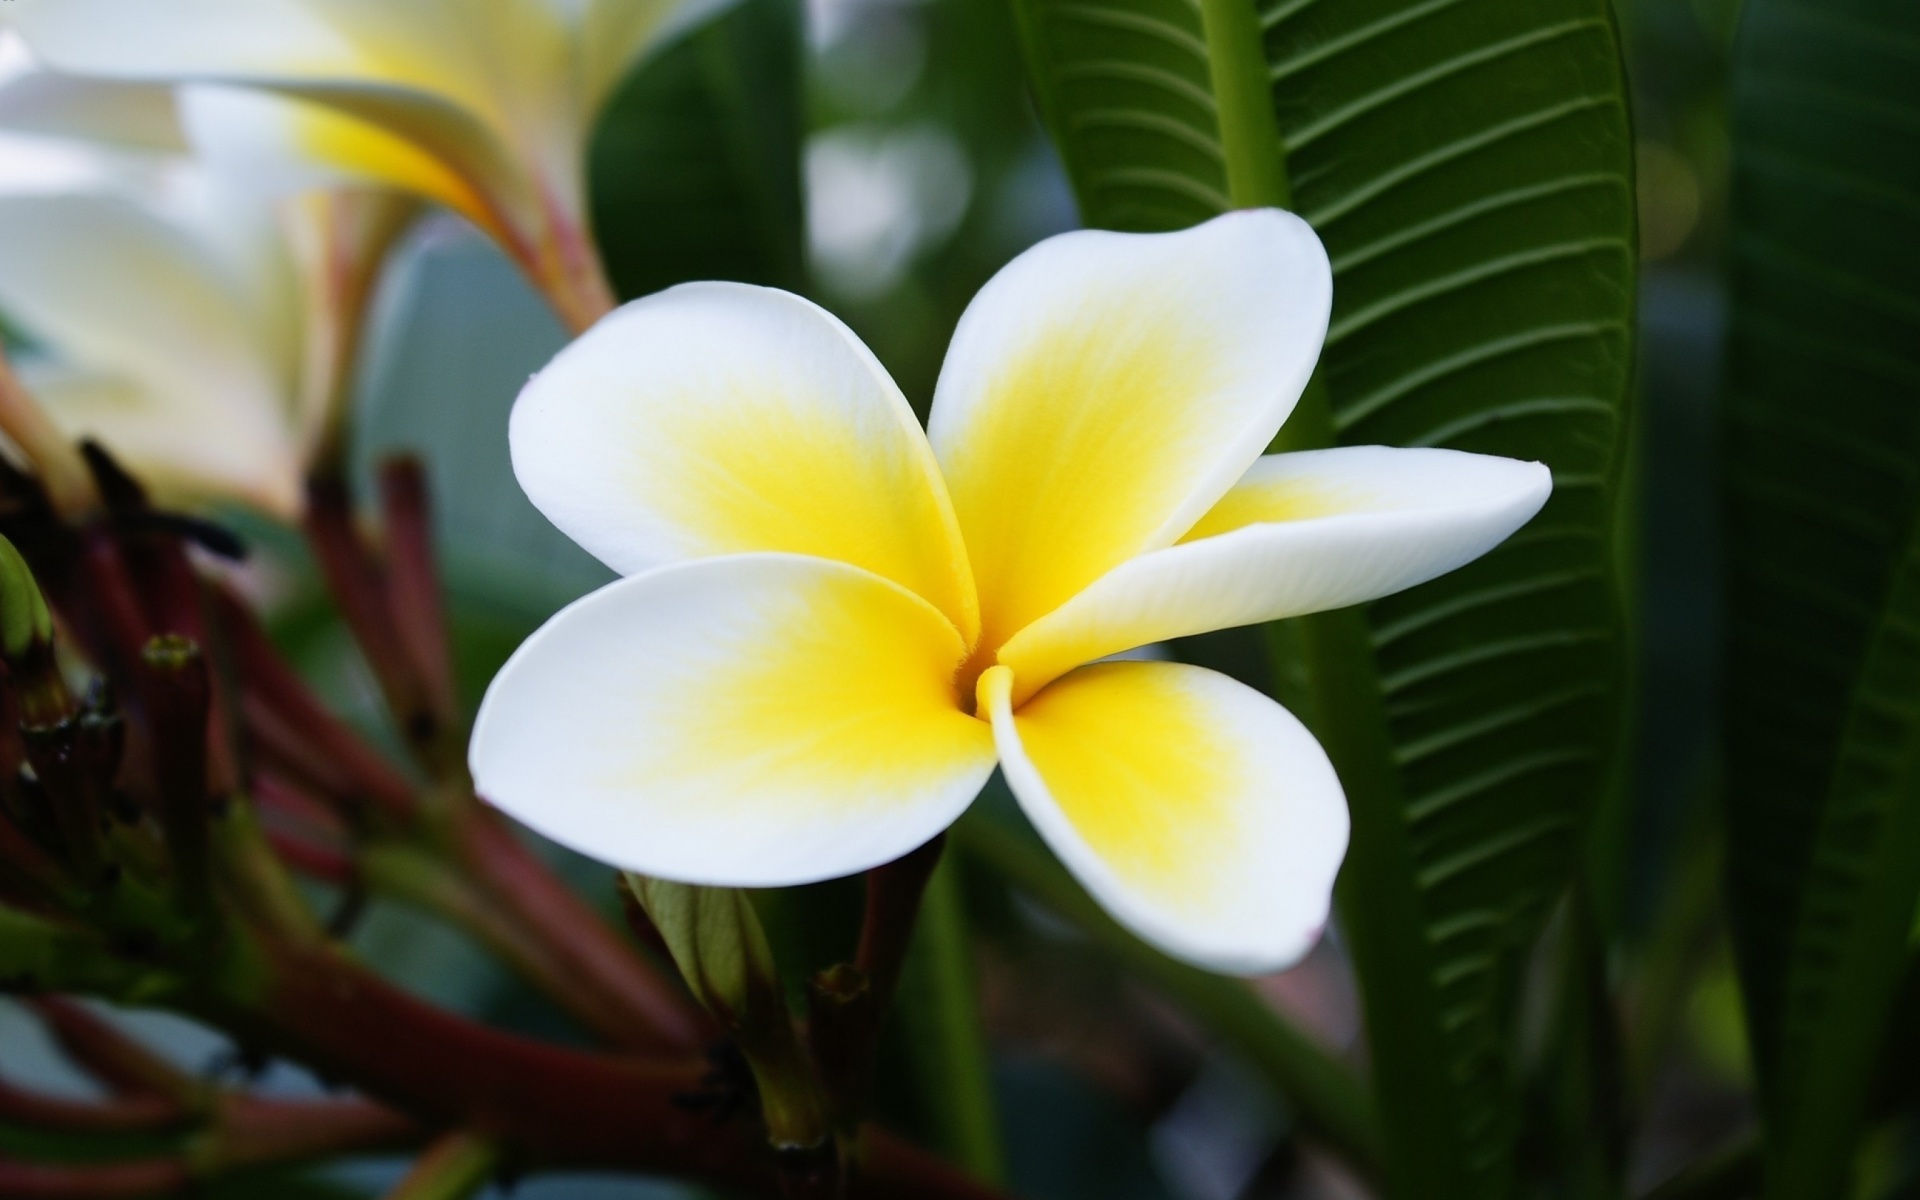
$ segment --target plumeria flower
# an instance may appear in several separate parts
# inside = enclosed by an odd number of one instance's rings
[[[1071,232],[1027,250],[986,285],[958,323],[925,431],[873,355],[835,318],[793,294],[733,284],[687,284],[625,306],[561,353],[521,394],[509,428],[516,474],[533,501],[563,530],[626,577],[564,609],[520,648],[489,688],[469,752],[480,792],[537,830],[586,854],[640,873],[706,885],[785,886],[851,873],[901,856],[957,819],[998,765],[1034,826],[1095,897],[1142,937],[1194,963],[1246,974],[1281,968],[1306,951],[1322,927],[1349,829],[1342,791],[1326,756],[1299,721],[1260,692],[1197,666],[1109,657],[1166,639],[1362,602],[1442,574],[1484,553],[1532,517],[1551,489],[1542,465],[1443,450],[1358,447],[1260,457],[1306,384],[1327,326],[1332,280],[1322,247],[1306,223],[1259,209],[1167,235]]]
[[[83,80],[22,68],[0,86],[0,128],[7,152],[0,170],[0,310],[33,339],[37,354],[21,357],[20,374],[53,425],[68,437],[93,437],[170,501],[234,500],[285,519],[299,512],[305,471],[337,439],[358,325],[379,263],[414,206],[394,193],[334,190],[281,198],[211,170],[190,156],[172,92],[162,87]]]
[[[648,52],[726,6],[731,0],[166,0],[10,0],[4,7],[36,53],[61,70],[131,79],[240,85],[315,102],[291,106],[234,87],[200,89],[190,97],[189,122],[245,128],[262,164],[296,162],[425,195],[463,213],[495,238],[526,270],[575,330],[591,323],[613,303],[588,234],[584,163],[592,121],[628,68]]]

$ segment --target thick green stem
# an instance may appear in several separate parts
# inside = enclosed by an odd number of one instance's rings
[[[986,1045],[980,1025],[971,952],[955,859],[949,854],[934,872],[922,899],[920,920],[903,979],[902,1019],[910,1023],[920,1076],[926,1085],[924,1097],[938,1147],[981,1180],[997,1184],[1004,1175],[998,1112],[994,1101]]]
[[[1200,7],[1206,40],[1221,141],[1227,169],[1229,197],[1235,208],[1290,207],[1291,199],[1283,146],[1277,123],[1258,16],[1252,0],[1201,0]]]

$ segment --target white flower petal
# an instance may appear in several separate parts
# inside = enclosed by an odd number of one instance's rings
[[[1307,382],[1324,334],[1332,291],[1328,259],[1310,227],[1288,213],[1260,210],[1232,213],[1179,233],[1144,235],[1082,230],[1046,240],[1018,257],[983,287],[960,321],[938,384],[929,430],[974,564],[988,645],[997,644],[1129,557],[1170,544],[1232,485],[1267,445]]]
[[[530,127],[547,133],[571,102],[567,30],[542,6],[527,0],[489,0],[466,7],[394,3],[390,0],[184,0],[159,7],[139,0],[10,0],[17,27],[37,54],[58,69],[132,80],[243,84],[274,88],[296,98],[319,102],[357,119],[328,122],[306,114],[286,141],[319,164],[425,192],[484,222],[485,207],[472,199],[450,200],[445,178],[423,179],[417,158],[423,149],[461,181],[482,181],[491,198],[525,214],[537,210],[538,200],[509,162],[509,150]],[[558,149],[567,163],[577,162],[579,147],[571,144]],[[586,122],[580,120],[563,141],[584,139]],[[418,149],[400,154],[395,141]]]
[[[776,290],[737,284],[687,284],[629,304],[576,340],[526,386],[512,413],[510,436],[516,474],[531,500],[570,537],[624,574],[682,559],[754,551],[802,553],[849,562],[902,584],[931,601],[971,634],[972,596],[958,534],[931,452],[910,408],[878,362],[842,323],[804,299]]]
[[[894,584],[844,564],[792,555],[744,555],[680,564],[616,582],[565,609],[522,646],[492,683],[477,720],[469,757],[478,790],[486,798],[544,835],[604,862],[669,880],[716,885],[776,886],[846,875],[891,860],[931,838],[963,811],[993,770],[993,739],[987,724],[960,711],[953,675],[966,650],[956,631],[934,608]]]
[[[351,45],[304,0],[174,0],[161,6],[138,0],[8,0],[7,8],[13,24],[37,55],[56,68],[77,73],[166,80],[279,74],[300,63],[312,74],[339,74],[356,69],[358,56]]]
[[[1287,967],[1312,947],[1328,919],[1333,881],[1346,850],[1349,822],[1342,789],[1322,749],[1299,721],[1269,698],[1222,675],[1180,663],[1120,662],[1090,665],[1061,678],[1016,710],[1011,703],[1011,671],[993,667],[981,678],[981,708],[990,713],[1006,780],[1037,830],[1097,900],[1132,931],[1174,956],[1213,970],[1254,975]]]
[[[175,109],[172,89],[162,85],[95,79],[31,70],[0,85],[0,128],[51,137],[88,139],[131,150],[183,153],[188,146]]]
[[[50,413],[62,427],[93,433],[140,464],[135,444],[154,444],[146,434],[117,432],[115,413],[127,412],[134,424],[177,421],[179,445],[204,440],[209,464],[256,456],[259,471],[281,480],[293,462],[290,404],[295,365],[280,358],[285,310],[261,294],[262,280],[246,277],[223,248],[195,239],[186,229],[122,198],[84,195],[0,195],[0,306],[68,368],[81,372],[85,382],[61,381],[74,406],[64,413],[60,394],[46,397]],[[235,476],[229,466],[215,466],[207,482],[216,491]],[[188,465],[172,455],[166,469],[175,474]],[[286,498],[278,484],[274,508]]]
[[[447,163],[406,138],[327,106],[252,88],[203,84],[180,87],[178,102],[181,122],[198,156],[214,170],[262,195],[285,196],[322,188],[375,185],[390,186],[435,200],[487,228],[493,227],[493,216],[470,182]]]
[[[73,439],[90,438],[99,442],[165,503],[235,500],[285,519],[292,519],[301,507],[302,470],[293,448],[275,431],[250,430],[215,407],[198,405],[198,396],[160,393],[124,376],[88,372],[30,358],[17,366],[26,386],[57,428]]]
[[[1442,449],[1351,447],[1266,456],[1176,545],[1125,562],[1006,642],[998,660],[1014,668],[1016,702],[1074,666],[1132,647],[1170,638],[1321,611],[1369,601],[1447,573],[1486,553],[1534,517],[1551,491],[1551,474],[1542,464]]]

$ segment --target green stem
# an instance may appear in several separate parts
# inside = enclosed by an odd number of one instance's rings
[[[1253,0],[1200,0],[1231,203],[1237,208],[1290,207],[1291,199],[1283,145],[1278,128],[1260,26]]]
[[[500,1165],[500,1152],[489,1140],[458,1131],[439,1140],[418,1160],[408,1174],[387,1196],[387,1200],[466,1200],[486,1186]]]
[[[1380,1135],[1368,1097],[1353,1073],[1302,1032],[1298,1031],[1241,982],[1195,968],[1165,956],[1120,927],[1035,841],[982,816],[965,818],[953,831],[960,844],[1033,898],[1082,929],[1130,967],[1179,1002],[1182,1008],[1232,1045],[1282,1093],[1308,1131],[1364,1177],[1379,1177]]]
[[[954,856],[947,854],[930,879],[922,900],[919,927],[906,963],[901,1018],[909,1023],[936,1146],[982,1181],[997,1184],[1004,1178],[998,1113],[993,1097],[986,1045],[979,1021],[969,938]]]

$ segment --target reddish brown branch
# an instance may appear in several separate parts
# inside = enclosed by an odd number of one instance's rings
[[[118,1095],[157,1097],[187,1108],[196,1107],[203,1102],[202,1086],[178,1068],[76,1002],[57,997],[43,996],[27,1000],[66,1055],[93,1077]]]
[[[387,602],[396,628],[443,736],[456,732],[459,722],[459,708],[443,601],[433,544],[430,501],[423,469],[418,459],[409,456],[392,460],[382,465],[380,483],[387,555]]]
[[[0,1195],[13,1200],[128,1200],[176,1194],[191,1186],[195,1178],[184,1159],[169,1157],[115,1163],[82,1165],[27,1163],[0,1157]]]
[[[604,995],[604,1002],[626,1016],[623,1029],[615,1030],[617,1043],[638,1048],[689,1050],[711,1037],[711,1025],[683,992],[637,953],[633,947],[543,863],[494,809],[475,803],[459,819],[459,853],[471,875],[483,884],[510,918],[522,923],[556,961],[562,976],[577,979],[580,986]]]
[[[772,1193],[778,1185],[775,1159],[758,1127],[742,1118],[721,1124],[697,1099],[716,1087],[704,1058],[645,1060],[588,1054],[510,1035],[431,1007],[331,951],[310,951],[276,956],[267,994],[256,1003],[209,997],[197,1010],[225,1027],[242,1030],[334,1078],[352,1083],[438,1127],[467,1129],[505,1146],[517,1160],[537,1164],[662,1172]],[[878,1132],[872,1133],[853,1195],[871,1200],[988,1200],[998,1195],[923,1154]]]
[[[320,702],[297,672],[282,658],[250,611],[228,590],[214,586],[210,597],[216,618],[231,640],[246,691],[243,712],[247,729],[270,752],[297,766],[301,777],[337,801],[353,804],[367,799],[390,813],[403,816],[415,810],[414,788],[406,778]]]
[[[878,1012],[884,1012],[896,989],[926,887],[941,858],[946,838],[943,833],[899,859],[867,871],[866,905],[855,965],[868,976]]]
[[[352,500],[343,480],[331,477],[310,480],[304,525],[307,541],[333,599],[380,686],[389,708],[410,746],[424,753],[433,743],[437,724],[402,634],[388,606],[385,570],[355,525]]]
[[[404,1148],[419,1143],[425,1134],[413,1122],[391,1110],[363,1100],[312,1102],[277,1101],[241,1096],[223,1100],[212,1123],[182,1153],[111,1163],[68,1164],[30,1163],[0,1157],[0,1195],[13,1200],[123,1200],[186,1193],[207,1179],[251,1168],[316,1160],[344,1154]],[[161,1130],[181,1123],[184,1114],[176,1109],[167,1114],[132,1100],[93,1106],[31,1097],[36,1127],[91,1132]]]
[[[120,1097],[102,1101],[74,1100],[37,1093],[0,1081],[0,1122],[41,1130],[83,1133],[117,1133],[171,1129],[194,1119],[190,1112],[170,1100],[155,1096]]]
[[[238,1095],[223,1100],[210,1146],[198,1156],[207,1169],[226,1171],[270,1164],[319,1159],[341,1154],[404,1148],[420,1143],[427,1134],[416,1122],[388,1107],[362,1099],[330,1101],[288,1101]]]

